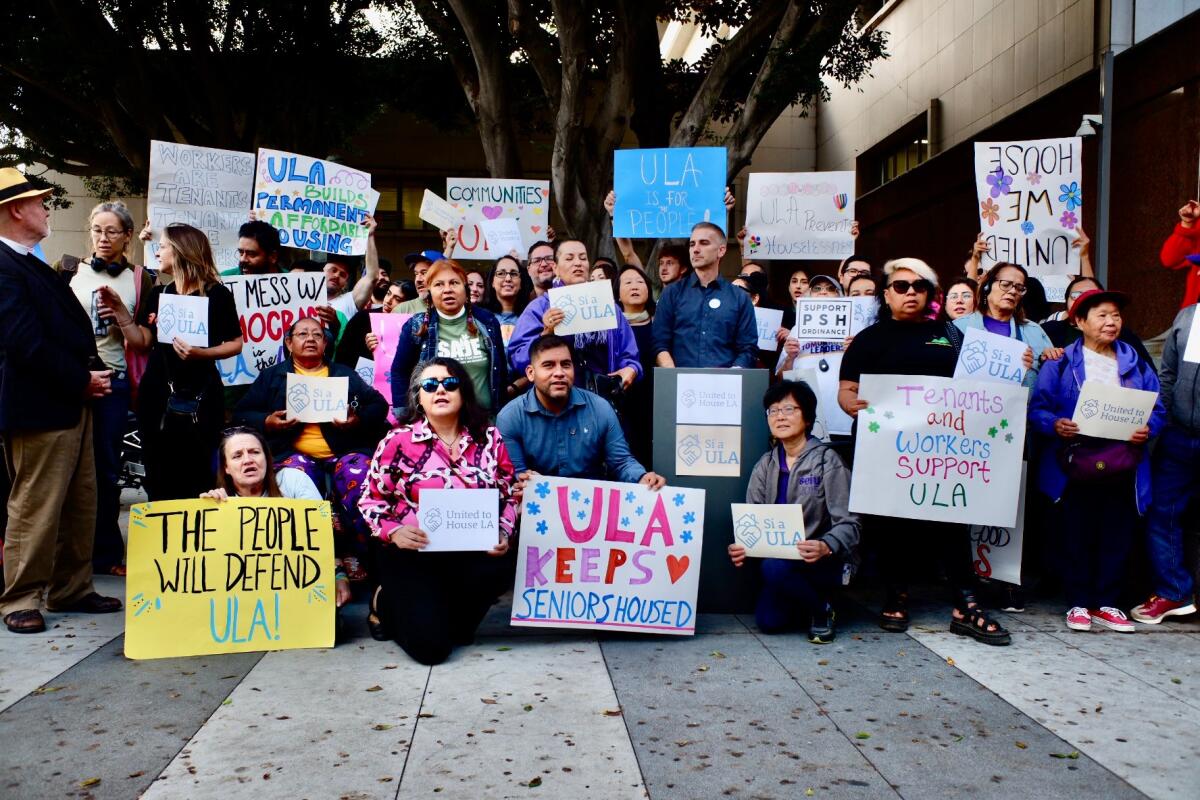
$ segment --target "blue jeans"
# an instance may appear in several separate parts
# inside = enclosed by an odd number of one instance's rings
[[[1191,600],[1195,581],[1185,566],[1183,542],[1182,517],[1189,503],[1200,489],[1200,438],[1174,425],[1168,425],[1157,444],[1152,461],[1152,502],[1147,514],[1147,544],[1155,581],[1154,594],[1172,601]]]
[[[119,525],[120,503],[120,490],[118,483],[121,470],[121,452],[131,397],[128,378],[111,380],[112,393],[93,402],[93,436],[97,478],[97,510],[93,556],[93,569],[98,572],[107,572],[109,568],[123,564],[125,548]]]
[[[841,582],[844,561],[832,555],[811,564],[798,560],[766,558],[762,560],[762,573],[764,585],[756,606],[756,624],[763,633],[776,633],[796,629],[807,630],[813,613],[823,613]]]

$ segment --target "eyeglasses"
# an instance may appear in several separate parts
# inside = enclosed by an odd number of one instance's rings
[[[293,333],[290,338],[299,340],[320,339],[324,337],[324,331],[308,331],[304,332]]]
[[[899,294],[907,294],[910,289],[919,294],[927,294],[931,292],[933,287],[932,283],[924,279],[920,279],[913,281],[898,279],[888,284],[888,287]]]
[[[973,298],[973,293],[969,291],[964,291],[962,292],[951,292],[946,295],[946,299],[950,301],[962,299],[963,300],[969,300]]]
[[[98,227],[92,227],[90,230],[91,234],[98,239],[103,238],[111,240],[125,234],[126,231],[119,229],[112,229],[110,228],[102,229]]]
[[[1009,280],[996,280],[995,285],[1000,288],[1002,293],[1006,293],[1010,291],[1014,291],[1019,295],[1024,295],[1027,291],[1027,287],[1024,283],[1019,283]]]
[[[530,265],[537,264],[554,263],[555,259],[553,255],[546,255],[531,258],[529,261]]]
[[[799,406],[791,405],[785,405],[783,406],[774,407],[766,409],[766,417],[771,418],[778,416],[789,416],[800,410]]]
[[[439,385],[445,388],[446,392],[454,392],[458,390],[460,385],[460,378],[453,376],[449,376],[441,379],[435,378],[429,378],[423,379],[420,383],[420,389],[426,393],[432,394],[436,392]]]
[[[847,268],[843,273],[844,276],[853,277],[869,277],[871,273],[870,269],[854,268]]]
[[[505,270],[503,271],[498,271],[495,273],[495,277],[500,278],[520,278],[520,273],[514,270],[512,271]]]

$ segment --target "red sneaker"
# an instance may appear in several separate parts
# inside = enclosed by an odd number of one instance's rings
[[[1194,613],[1198,610],[1190,599],[1181,601],[1173,601],[1153,594],[1146,602],[1132,609],[1130,615],[1133,619],[1146,624],[1158,624],[1165,618],[1169,616],[1182,616]]]
[[[1092,624],[1092,619],[1087,609],[1080,607],[1074,607],[1067,613],[1066,622],[1069,629],[1081,631],[1090,631]]]
[[[1089,609],[1089,615],[1093,622],[1112,630],[1124,633],[1135,633],[1135,626],[1122,611],[1113,607],[1102,607],[1098,609]]]

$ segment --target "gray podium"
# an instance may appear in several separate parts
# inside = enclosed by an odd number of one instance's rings
[[[768,370],[690,369],[670,369],[656,368],[654,378],[653,417],[653,470],[667,479],[667,484],[705,490],[704,538],[697,611],[704,613],[746,613],[752,611],[759,584],[758,571],[749,566],[735,570],[728,557],[727,546],[733,541],[730,503],[745,502],[745,493],[751,469],[768,447],[768,430],[761,402],[769,382]],[[741,378],[740,472],[736,477],[680,475],[676,472],[677,387],[679,374],[726,376],[737,373]],[[650,410],[631,410],[630,413],[646,413]]]

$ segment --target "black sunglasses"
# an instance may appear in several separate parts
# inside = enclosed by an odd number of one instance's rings
[[[901,279],[897,279],[887,285],[899,294],[907,294],[910,289],[914,290],[918,294],[929,294],[933,288],[933,284],[927,280],[923,279],[912,281]]]
[[[427,378],[422,380],[419,385],[422,391],[432,394],[436,392],[439,385],[445,388],[447,392],[454,392],[458,390],[460,385],[460,378],[453,376],[449,376],[441,379],[435,378]]]

